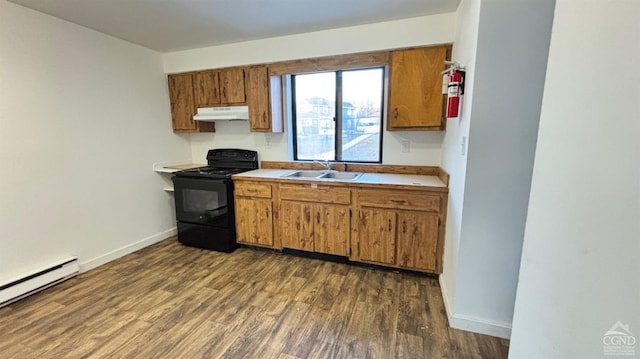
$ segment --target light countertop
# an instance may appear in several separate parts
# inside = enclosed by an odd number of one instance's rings
[[[428,187],[440,190],[447,190],[447,185],[436,176],[398,174],[376,173],[364,173],[358,178],[354,180],[327,179],[309,178],[287,178],[282,176],[298,171],[293,169],[259,169],[234,175],[232,178],[249,180],[253,179],[258,180],[276,180],[284,182],[295,183],[315,182],[318,183],[333,183],[343,185],[381,185],[411,187]]]
[[[155,172],[168,173],[172,173],[180,171],[206,166],[206,164],[186,163],[182,162],[180,163],[157,163],[153,165],[153,169]]]

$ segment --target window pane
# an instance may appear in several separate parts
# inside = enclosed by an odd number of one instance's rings
[[[380,150],[381,132],[383,71],[380,67],[376,69],[347,71],[342,72],[342,92],[343,96],[342,121],[342,161],[363,162],[379,162],[381,158]]]
[[[335,111],[336,76],[335,72],[295,75],[295,106],[297,159],[303,160],[322,159],[334,160],[335,156],[335,123],[334,119]]]

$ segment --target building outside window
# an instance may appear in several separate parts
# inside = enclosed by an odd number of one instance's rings
[[[368,69],[346,70],[296,75],[291,75],[292,97],[294,160],[320,160],[381,163],[384,67]]]

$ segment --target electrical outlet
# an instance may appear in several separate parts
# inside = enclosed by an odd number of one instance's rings
[[[266,135],[265,136],[265,147],[270,148],[271,146],[272,140],[270,136]]]
[[[401,141],[402,147],[402,153],[409,153],[410,151],[410,141],[408,140],[403,140]]]

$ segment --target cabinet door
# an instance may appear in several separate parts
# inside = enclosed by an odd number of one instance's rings
[[[266,66],[255,66],[248,69],[247,74],[247,102],[249,107],[250,125],[251,131],[266,132],[271,131],[271,125],[269,101],[269,80]]]
[[[280,223],[281,229],[280,233],[282,246],[286,248],[296,249],[306,251],[314,251],[313,229],[312,212],[313,210],[312,205],[305,202],[285,201],[281,201],[280,206]]]
[[[173,129],[176,131],[197,131],[197,126],[193,120],[196,110],[193,86],[193,74],[189,73],[185,74],[173,74],[168,76],[169,95],[170,99]]]
[[[219,71],[219,77],[221,96],[221,103],[224,104],[245,103],[246,99],[245,94],[244,69],[240,68],[233,68]]]
[[[272,199],[235,198],[236,230],[237,241],[241,243],[262,245],[273,247],[273,218]]]
[[[425,212],[400,212],[398,215],[398,234],[397,238],[398,254],[398,265],[405,268],[432,271],[436,271],[437,267],[438,218],[437,214]]]
[[[363,208],[359,210],[358,228],[357,259],[384,264],[395,264],[396,226],[396,212],[392,210]]]
[[[210,107],[220,104],[219,81],[219,76],[217,71],[205,71],[196,73],[196,99],[198,107]]]
[[[391,57],[389,99],[388,130],[419,129],[440,129],[442,125],[443,96],[442,91],[442,78],[441,71],[445,69],[444,61],[447,56],[448,46],[437,46],[425,48],[393,51]]]
[[[331,205],[316,205],[314,213],[315,218],[314,229],[314,235],[315,251],[317,252],[343,256],[349,256],[348,252],[350,228],[349,206]]]

